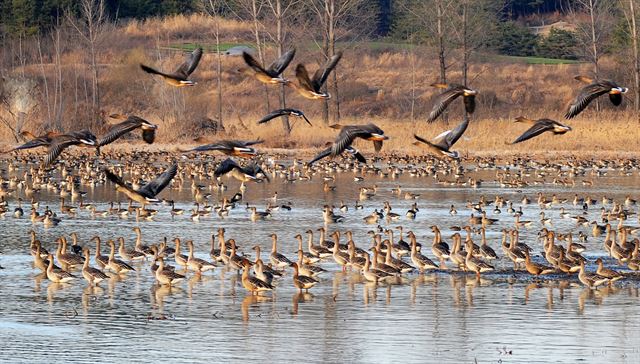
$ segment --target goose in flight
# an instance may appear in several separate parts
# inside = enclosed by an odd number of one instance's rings
[[[256,155],[256,150],[251,146],[265,142],[262,140],[245,141],[237,140],[222,140],[217,142],[200,146],[189,150],[183,150],[183,152],[192,152],[215,151],[219,151],[226,155],[242,157],[251,157]]]
[[[346,146],[345,151],[352,155],[354,157],[355,157],[358,162],[365,163],[366,165],[367,161],[366,158],[356,149],[351,146]],[[317,161],[331,155],[331,153],[332,149],[330,145],[329,147],[325,149],[322,151],[317,155],[309,162],[308,161],[308,165],[311,165]]]
[[[446,131],[435,137],[433,141],[429,141],[415,134],[414,137],[417,141],[413,143],[415,145],[425,147],[437,154],[443,155],[450,158],[457,159],[460,157],[459,152],[450,150],[455,143],[457,142],[467,129],[469,122],[466,113],[463,122],[456,127],[455,129]]]
[[[177,164],[172,165],[156,178],[140,188],[136,190],[130,187],[117,175],[106,169],[104,171],[106,178],[113,183],[116,184],[116,190],[125,194],[131,200],[141,203],[143,207],[147,204],[161,201],[156,198],[156,197],[171,181],[177,174]]]
[[[472,114],[475,109],[475,96],[477,91],[459,84],[455,84],[433,83],[431,87],[442,88],[446,90],[437,97],[435,104],[427,120],[430,123],[436,120],[455,99],[462,96],[466,112]]]
[[[25,143],[21,145],[4,152],[2,153],[9,153],[14,151],[34,148],[42,146],[49,146],[53,138],[62,134],[53,131],[49,131],[43,135],[37,136],[28,131],[22,131],[20,134],[26,138],[31,139]]]
[[[259,166],[257,164],[253,163],[245,167],[241,167],[237,162],[230,158],[228,158],[222,162],[214,172],[214,176],[218,178],[230,172],[231,176],[242,182],[253,181],[259,180],[263,178],[270,182],[268,174]]]
[[[513,142],[510,144],[514,144],[522,142],[537,136],[545,132],[550,131],[555,135],[564,134],[567,132],[572,130],[571,127],[550,119],[545,119],[545,118],[536,120],[528,119],[521,116],[516,118],[516,122],[523,122],[533,125],[527,130]]]
[[[569,109],[565,115],[565,119],[570,119],[576,116],[588,106],[590,102],[602,95],[609,94],[609,98],[612,104],[616,106],[620,105],[623,97],[622,95],[628,91],[628,88],[619,86],[613,81],[609,80],[596,80],[583,76],[576,76],[575,79],[588,84],[587,86],[583,87],[571,103]]]
[[[162,76],[165,81],[169,84],[177,87],[190,86],[194,86],[196,82],[188,79],[190,75],[194,72],[202,56],[203,50],[200,46],[190,54],[185,62],[181,64],[175,72],[171,73],[165,73],[143,64],[139,64],[142,70],[148,73]]]
[[[302,118],[310,125],[313,126],[309,120],[304,113],[300,110],[289,108],[285,108],[283,109],[278,109],[271,112],[258,121],[257,124],[261,124],[266,123],[271,120],[278,117],[286,115],[291,116]]]
[[[332,125],[329,127],[336,129],[340,129],[340,132],[333,144],[332,143],[330,156],[335,157],[343,152],[353,143],[356,138],[372,141],[376,152],[380,151],[383,145],[383,141],[388,139],[388,136],[384,135],[384,131],[372,123],[364,125],[347,125],[343,126],[339,124]]]
[[[125,120],[121,122],[111,126],[108,132],[98,140],[97,146],[100,147],[111,143],[128,133],[139,128],[142,130],[142,138],[146,143],[151,144],[154,142],[157,125],[153,124],[146,120],[134,115],[125,116],[117,114],[114,114],[110,117],[117,119]]]
[[[321,91],[322,88],[332,70],[336,67],[342,56],[342,52],[338,52],[327,61],[324,66],[320,68],[314,73],[313,78],[310,78],[308,72],[303,64],[298,64],[296,68],[296,76],[298,83],[291,82],[286,84],[294,88],[302,96],[308,99],[327,99],[331,97],[329,93]]]
[[[253,56],[246,52],[243,52],[242,56],[245,62],[250,67],[242,70],[242,72],[251,75],[261,82],[267,84],[287,84],[289,81],[281,76],[282,73],[290,63],[294,57],[295,53],[295,49],[291,49],[283,54],[271,64],[268,68],[264,68]]]

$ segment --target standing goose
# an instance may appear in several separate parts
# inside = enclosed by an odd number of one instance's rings
[[[587,273],[585,270],[585,262],[581,260],[580,264],[578,277],[581,283],[582,283],[590,289],[596,288],[599,286],[609,283],[610,279],[599,275],[595,273]]]
[[[250,276],[249,271],[251,265],[249,261],[243,263],[243,271],[241,280],[243,287],[253,295],[265,291],[271,291],[274,287],[270,284],[254,276]]]
[[[477,91],[459,84],[453,84],[435,83],[430,86],[438,88],[445,89],[445,91],[437,97],[436,101],[433,108],[428,117],[427,122],[431,123],[436,120],[455,99],[462,95],[466,113],[472,114],[475,109],[475,96]]]
[[[299,269],[298,264],[294,262],[292,266],[294,270],[293,279],[294,286],[298,289],[301,293],[303,288],[307,292],[311,288],[317,284],[318,282],[316,279],[309,276],[299,274]]]
[[[278,117],[287,115],[288,116],[294,116],[299,118],[303,118],[305,122],[312,126],[311,122],[309,120],[304,113],[300,110],[289,108],[285,108],[279,109],[273,111],[266,115],[257,122],[257,124],[261,124],[266,123],[271,120]]]
[[[431,142],[415,134],[414,137],[417,141],[413,143],[414,145],[428,148],[431,151],[437,154],[443,155],[450,158],[457,159],[459,158],[459,152],[450,150],[455,143],[459,140],[466,130],[469,124],[469,120],[466,114],[465,114],[463,122],[454,129],[445,131],[434,138]]]
[[[121,178],[110,171],[105,169],[104,172],[107,179],[116,185],[116,190],[125,194],[130,200],[138,202],[144,206],[149,203],[154,202],[160,202],[156,197],[171,181],[177,173],[177,164],[174,164],[153,180],[136,190],[128,186]]]
[[[570,119],[576,116],[584,110],[588,106],[590,102],[602,95],[609,94],[609,98],[612,104],[616,106],[620,105],[622,101],[622,94],[626,93],[629,90],[627,88],[618,86],[613,80],[596,80],[583,76],[576,76],[575,79],[588,84],[587,86],[583,87],[571,103],[569,109],[565,115],[565,119]]]
[[[336,66],[342,56],[342,52],[338,52],[327,61],[324,66],[316,71],[312,79],[310,79],[307,70],[303,64],[298,64],[296,68],[296,76],[298,83],[290,82],[286,84],[296,89],[299,94],[305,98],[314,100],[319,99],[327,99],[332,96],[328,93],[321,90],[331,72]]]
[[[214,264],[206,261],[200,258],[194,257],[194,252],[193,241],[189,240],[187,243],[189,251],[187,262],[187,267],[192,270],[198,273],[206,272],[207,270],[212,270],[217,266]]]
[[[90,240],[96,242],[96,251],[94,257],[96,263],[103,269],[108,265],[108,256],[105,256],[101,254],[101,239],[99,236],[95,236]]]
[[[175,272],[174,270],[165,268],[164,258],[158,256],[158,266],[154,273],[156,280],[162,285],[167,285],[171,286],[185,279],[185,276]]]
[[[46,275],[49,280],[55,283],[66,283],[72,280],[78,278],[65,270],[61,269],[54,269],[53,255],[49,254],[47,260],[48,258],[48,266],[46,271]]]
[[[131,271],[135,271],[135,269],[128,264],[121,260],[115,258],[115,244],[113,240],[108,240],[108,244],[110,247],[110,253],[108,259],[107,267],[112,271],[118,274],[122,274]]]
[[[550,131],[555,135],[560,135],[572,130],[570,126],[565,125],[554,120],[544,118],[536,120],[528,119],[521,116],[516,118],[516,122],[523,122],[533,125],[513,142],[510,144],[516,144],[527,140],[540,135],[545,132]]]
[[[289,81],[281,76],[282,72],[285,70],[295,56],[295,49],[292,49],[284,53],[267,68],[263,67],[252,55],[246,52],[241,53],[245,62],[249,67],[249,69],[242,69],[243,73],[251,75],[261,82],[267,84],[287,84]]]
[[[142,138],[146,143],[151,144],[154,142],[157,125],[153,124],[146,120],[134,115],[130,115],[123,121],[110,127],[106,134],[99,139],[98,138],[97,147],[101,147],[111,143],[128,133],[140,128],[142,131]],[[115,114],[110,116],[113,118],[126,118],[123,116]]]
[[[423,273],[427,270],[431,270],[438,269],[438,267],[432,260],[418,252],[416,239],[413,232],[409,232],[408,235],[410,239],[411,251],[411,260],[421,273]]]
[[[162,76],[165,81],[170,85],[178,87],[188,86],[192,86],[196,85],[196,82],[189,80],[189,77],[194,71],[198,65],[203,53],[203,49],[199,47],[192,52],[184,63],[182,63],[174,73],[165,73],[150,67],[143,64],[139,64],[142,70],[148,73]]]
[[[90,256],[90,251],[88,247],[86,247],[83,249],[85,260],[82,270],[82,274],[85,279],[91,285],[96,285],[103,280],[109,278],[106,274],[100,270],[96,268],[89,266]]]
[[[273,265],[275,269],[283,269],[286,267],[291,266],[291,261],[285,256],[277,251],[277,234],[271,234],[270,236],[272,240],[272,251],[270,255],[270,260]]]

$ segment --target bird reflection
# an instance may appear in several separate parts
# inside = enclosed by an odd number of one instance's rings
[[[299,303],[312,302],[314,298],[314,295],[310,293],[303,292],[299,292],[295,294],[294,294],[292,298],[292,315],[297,316],[298,314],[298,309]]]
[[[244,298],[241,304],[241,308],[242,318],[244,322],[248,322],[250,317],[250,307],[259,303],[268,302],[272,301],[272,298],[270,296],[248,295],[244,297]]]

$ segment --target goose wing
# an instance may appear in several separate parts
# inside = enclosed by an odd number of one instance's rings
[[[427,122],[431,123],[436,120],[453,101],[461,95],[461,91],[457,88],[448,88],[447,90],[438,96],[432,110],[429,115]]]
[[[260,63],[250,54],[246,52],[243,52],[242,56],[246,64],[257,73],[262,73],[271,76],[271,75],[268,71],[264,69]]]
[[[553,123],[543,119],[538,121],[531,127],[515,140],[512,144],[521,143],[519,142],[525,141],[541,134],[547,131],[553,130],[554,128]]]
[[[203,52],[203,48],[199,47],[192,52],[184,63],[180,65],[176,71],[176,74],[181,75],[184,79],[188,78],[191,73],[195,70],[199,63],[201,59]]]
[[[143,64],[140,64],[141,69],[147,73],[151,74],[160,75],[164,77],[173,78],[175,78],[175,76],[170,75],[166,73],[159,71],[151,67],[147,66]]]
[[[311,165],[317,161],[331,155],[331,152],[332,148],[330,147],[328,147],[315,156],[312,160],[307,163],[310,165]]]
[[[331,71],[336,67],[342,56],[342,52],[339,52],[333,56],[325,63],[324,67],[318,69],[314,75],[312,83],[313,88],[316,92],[320,91],[326,80]]]
[[[307,71],[305,66],[302,64],[298,64],[295,71],[296,77],[301,88],[306,89],[312,91],[316,91],[310,79]]]
[[[70,135],[61,135],[60,137],[54,138],[49,146],[47,154],[44,160],[44,165],[48,166],[55,161],[64,150],[70,146],[78,143],[74,137]]]
[[[103,171],[107,180],[130,191],[135,192],[132,188],[127,185],[120,177],[109,170],[108,169],[104,169]]]
[[[466,130],[469,124],[469,117],[465,114],[464,118],[462,123],[458,125],[455,129],[451,130],[444,138],[444,142],[446,143],[448,149],[450,149],[460,138]]]
[[[103,137],[98,140],[98,146],[103,146],[111,143],[118,139],[129,132],[134,130],[142,125],[142,123],[139,118],[133,118],[131,117],[126,120],[120,123],[113,125],[109,130]]]
[[[219,177],[226,174],[234,169],[238,169],[242,170],[242,169],[233,159],[229,158],[227,158],[218,166],[214,172],[214,177]]]
[[[257,122],[257,124],[262,124],[267,122],[273,119],[284,115],[288,115],[291,114],[290,110],[288,109],[278,109],[272,111]]]
[[[333,144],[331,148],[331,156],[334,157],[342,153],[346,148],[352,144],[356,137],[362,136],[363,132],[359,126],[349,125],[342,127],[342,128],[338,136]]]
[[[576,116],[586,108],[589,104],[591,102],[598,97],[610,91],[610,88],[603,87],[602,85],[597,83],[593,83],[584,87],[575,98],[571,103],[568,111],[566,112],[565,117],[566,119],[570,119]]]
[[[163,190],[171,181],[177,173],[177,164],[173,164],[161,174],[157,177],[138,190],[138,193],[148,198],[153,198]]]
[[[270,65],[267,71],[272,77],[276,77],[280,75],[286,68],[290,63],[294,57],[296,50],[292,49],[283,54],[276,60]]]

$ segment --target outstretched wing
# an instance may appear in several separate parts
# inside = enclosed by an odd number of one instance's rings
[[[365,163],[366,165],[367,161],[366,158],[356,149],[352,147],[349,147],[345,150],[348,152],[353,156],[355,157],[358,162]]]
[[[447,146],[448,149],[452,147],[460,138],[463,135],[467,128],[469,124],[469,119],[467,115],[465,115],[462,123],[460,124],[443,138]]]
[[[111,182],[117,185],[125,188],[132,191],[132,189],[128,186],[126,184],[121,178],[112,172],[107,169],[104,169],[103,172],[105,173],[105,177]]]
[[[296,67],[296,77],[300,86],[301,87],[308,90],[316,91],[310,79],[307,71],[304,65],[299,63]]]
[[[258,174],[262,174],[267,181],[270,182],[270,180],[269,176],[259,165],[255,164],[251,164],[245,168],[245,173],[246,173],[253,176],[257,178]]]
[[[458,89],[450,88],[443,93],[437,97],[436,102],[433,107],[432,111],[431,111],[427,120],[430,123],[436,120],[444,111],[455,99],[461,95]]]
[[[308,164],[311,165],[317,161],[331,155],[331,152],[332,148],[330,147],[328,148],[327,148],[322,151],[317,155],[310,161],[309,160]]]
[[[174,164],[167,169],[161,174],[153,180],[138,190],[138,193],[143,196],[149,198],[153,198],[163,190],[171,181],[177,173],[177,164]]]
[[[151,67],[141,64],[140,65],[141,69],[147,73],[153,74],[160,75],[164,77],[170,77],[168,78],[174,77],[170,75],[157,70]]]
[[[287,109],[278,109],[273,111],[272,111],[257,122],[257,124],[262,124],[267,122],[273,119],[281,116],[290,114],[289,110]]]
[[[242,168],[232,159],[231,158],[227,158],[218,166],[214,172],[214,176],[219,177],[226,174],[232,170],[237,168],[240,169]]]
[[[604,88],[597,84],[592,84],[584,87],[572,102],[569,109],[565,115],[565,119],[570,119],[576,116],[586,108],[589,104],[592,101],[598,97],[609,91],[609,89]]]
[[[359,128],[352,126],[344,126],[341,130],[338,136],[333,144],[331,148],[331,156],[334,157],[342,153],[346,148],[352,144],[355,139],[359,134]]]
[[[122,122],[112,126],[108,132],[104,136],[98,140],[98,146],[103,146],[111,143],[133,130],[141,126],[141,122],[133,118],[129,118]]]
[[[44,162],[44,166],[48,166],[54,162],[66,148],[76,143],[75,139],[70,137],[60,137],[53,140],[49,146],[47,155],[45,157]]]
[[[178,74],[182,76],[186,79],[195,70],[199,63],[203,53],[203,48],[199,47],[192,52],[184,63],[180,65],[176,72]]]
[[[294,57],[296,50],[292,49],[283,54],[269,66],[268,71],[272,76],[272,77],[276,77],[282,73],[290,63]]]
[[[511,144],[519,143],[532,138],[552,129],[553,131],[553,125],[547,122],[539,121],[526,131]]]
[[[326,81],[328,76],[335,67],[336,67],[342,56],[342,52],[338,52],[338,53],[331,57],[322,68],[319,68],[314,75],[312,84],[314,90],[319,91]]]
[[[444,150],[445,151],[449,151],[445,148],[444,148],[439,144],[435,144],[415,134],[414,133],[414,138],[419,142],[421,142],[417,144],[413,143],[417,145],[421,143],[422,144],[435,152],[437,151],[440,152]]]
[[[269,74],[255,58],[250,54],[246,52],[243,52],[242,56],[246,64],[251,68],[257,73],[260,73]]]

